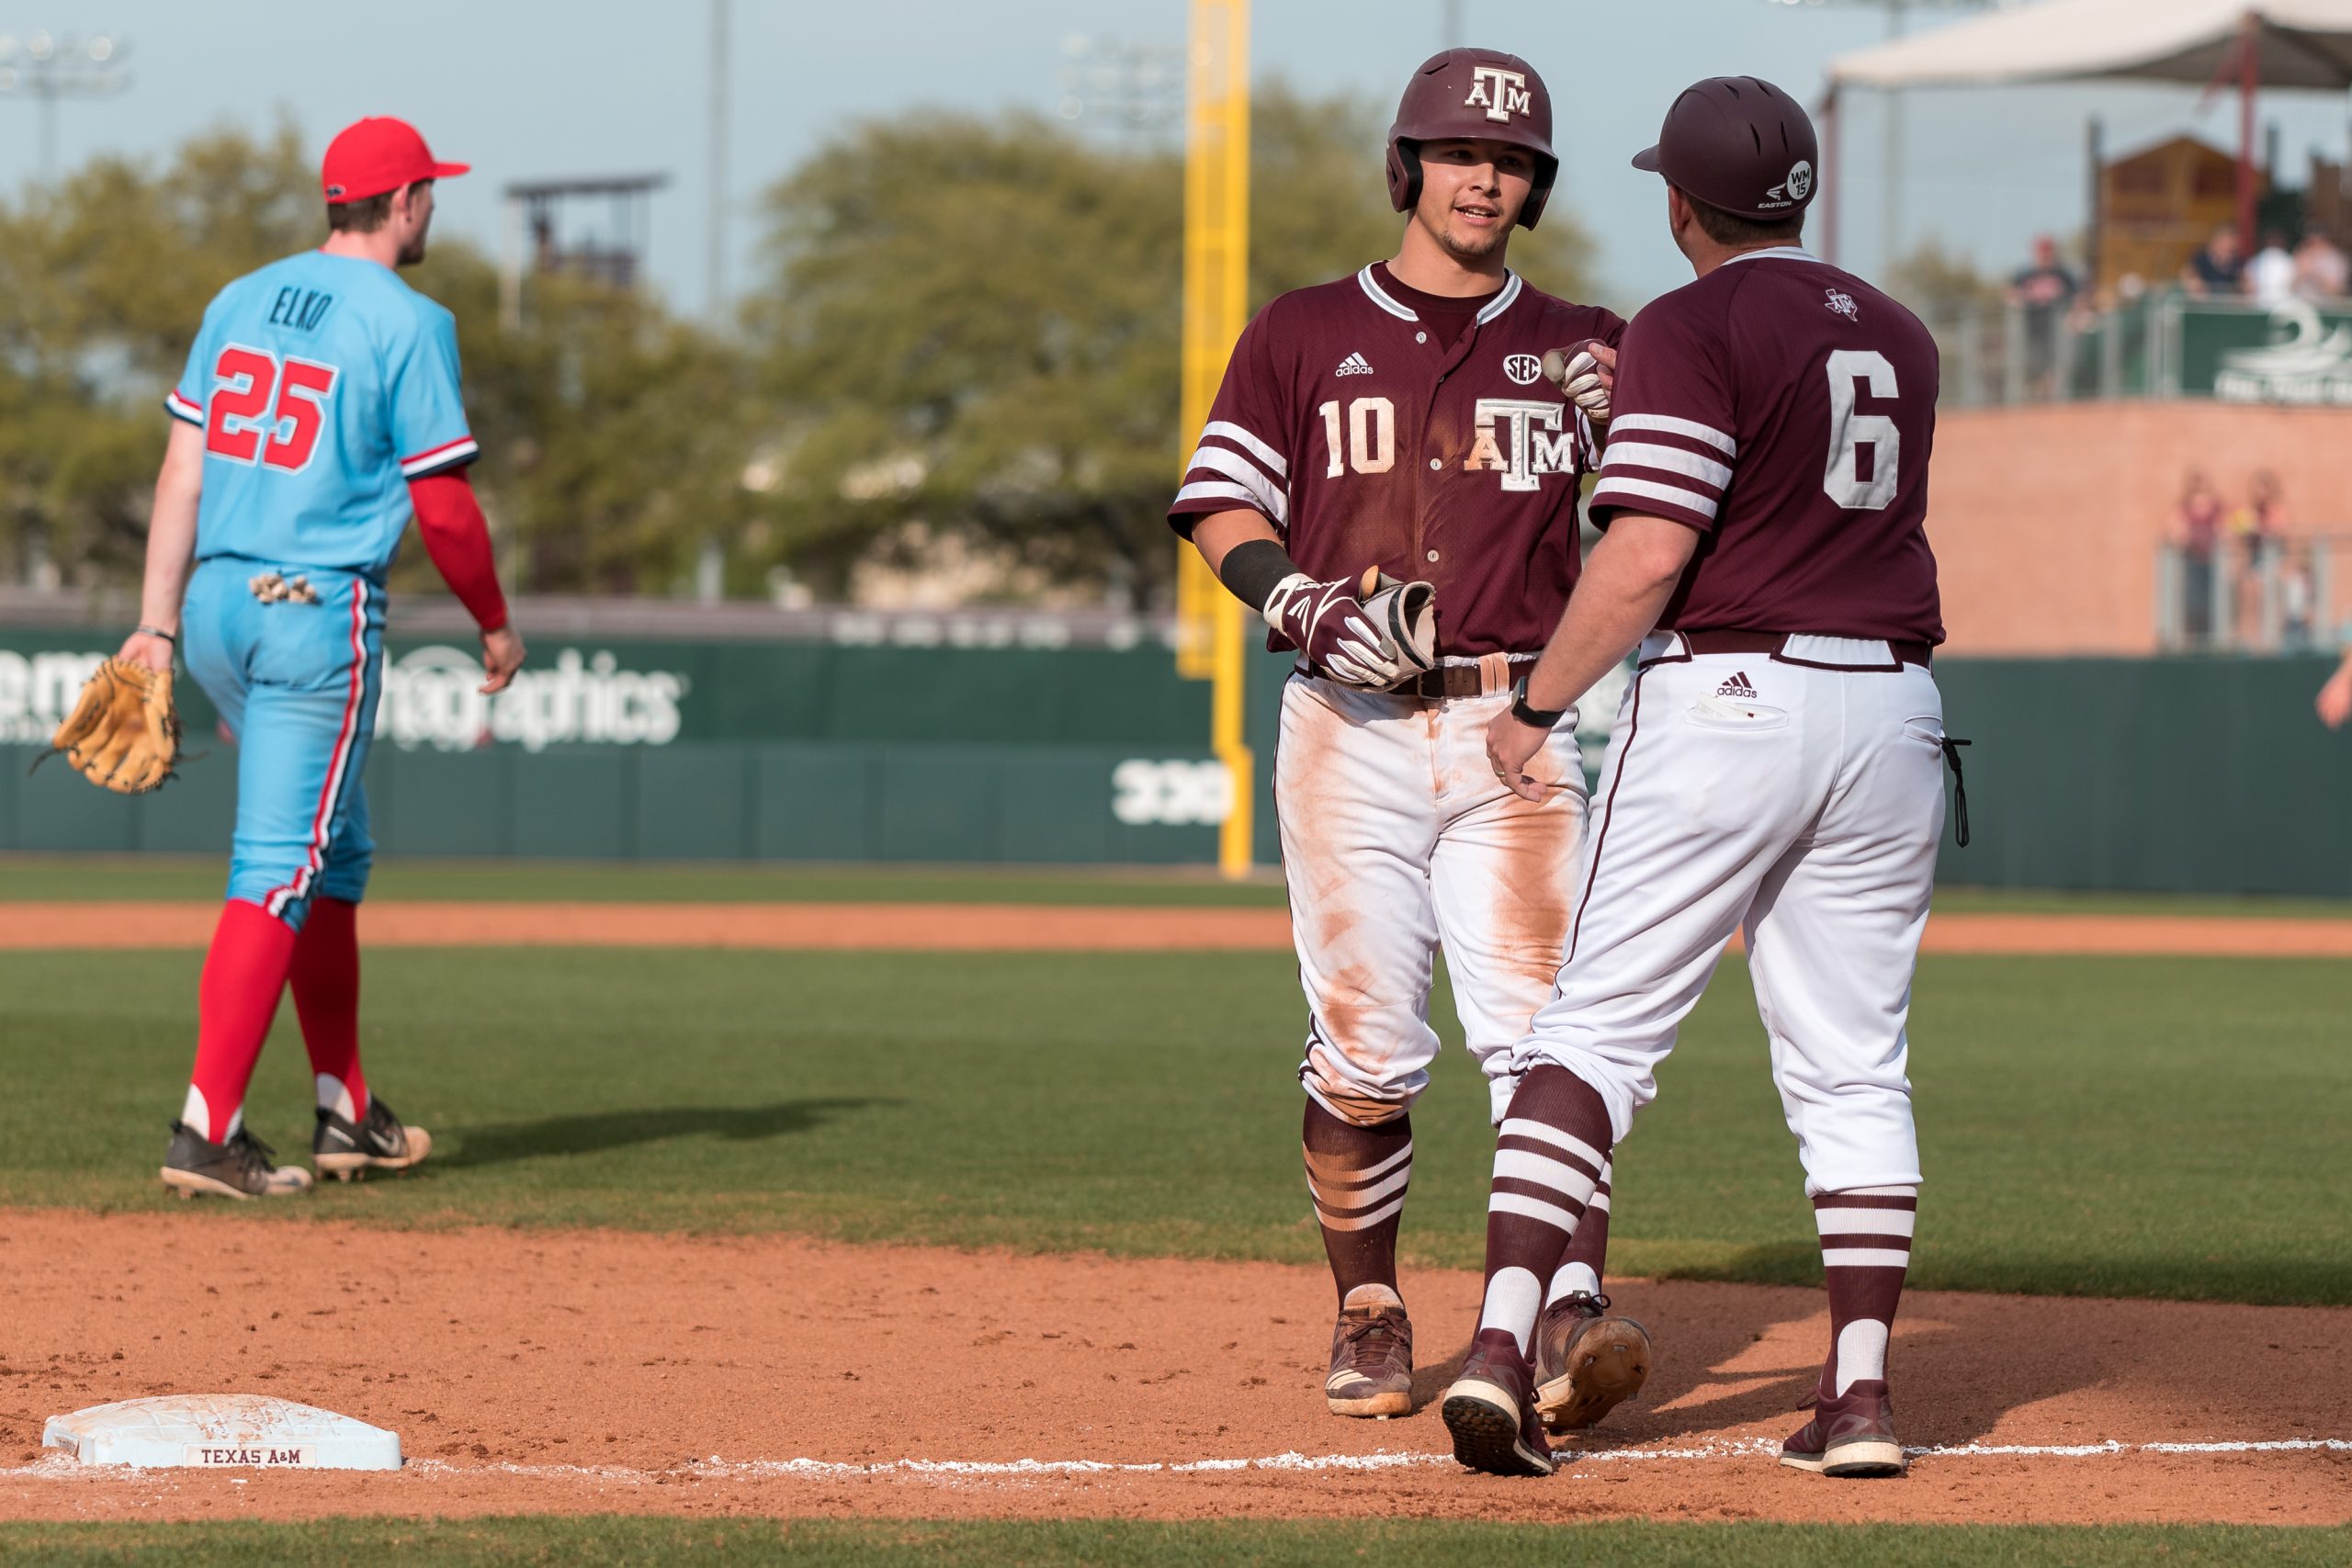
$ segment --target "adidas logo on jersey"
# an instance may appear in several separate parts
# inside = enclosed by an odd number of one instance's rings
[[[1753,698],[1758,694],[1744,672],[1736,672],[1717,688],[1715,694],[1719,697],[1740,698]]]
[[[1348,375],[1374,373],[1374,368],[1360,353],[1351,353],[1338,366],[1335,375],[1343,377]]]

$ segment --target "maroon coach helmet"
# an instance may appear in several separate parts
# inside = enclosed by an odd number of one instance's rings
[[[1805,209],[1817,186],[1818,147],[1815,129],[1804,107],[1779,87],[1754,77],[1716,77],[1693,85],[1677,98],[1666,115],[1657,143],[1632,160],[1634,168],[1658,173],[1693,199],[1739,217],[1768,221]]]
[[[1397,212],[1410,211],[1419,197],[1422,179],[1419,143],[1444,140],[1492,140],[1522,148],[1535,156],[1533,185],[1517,220],[1521,227],[1534,228],[1556,176],[1558,162],[1551,144],[1552,109],[1547,88],[1534,68],[1517,56],[1487,49],[1453,49],[1430,58],[1417,72],[1404,92],[1388,140],[1386,175],[1393,206]]]

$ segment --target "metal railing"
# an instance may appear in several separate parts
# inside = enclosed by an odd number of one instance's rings
[[[2225,400],[2310,404],[2352,402],[2352,355],[2339,349],[2352,322],[2352,300],[2291,300],[2274,309],[2241,300],[2196,299],[2175,290],[2141,296],[2104,310],[1996,305],[1921,311],[1942,353],[1942,407],[1962,408],[2135,398],[2218,397]]]
[[[2352,534],[2289,536],[2224,536],[2205,547],[2174,541],[2160,547],[2156,576],[2155,623],[2159,646],[2166,651],[2225,651],[2291,653],[2330,649],[2352,638],[2352,619],[2338,596],[2338,550],[2352,547]]]

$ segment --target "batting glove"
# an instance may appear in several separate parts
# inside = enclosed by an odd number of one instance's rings
[[[1395,686],[1411,671],[1367,616],[1354,594],[1355,581],[1316,581],[1301,571],[1278,582],[1262,611],[1268,626],[1305,653],[1312,669],[1341,683],[1382,691]]]
[[[1572,347],[1548,350],[1543,359],[1543,371],[1561,390],[1565,398],[1575,404],[1592,423],[1606,423],[1610,417],[1616,355],[1596,340]]]

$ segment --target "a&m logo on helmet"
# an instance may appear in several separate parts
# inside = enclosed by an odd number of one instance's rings
[[[1771,186],[1767,195],[1774,205],[1787,205],[1804,201],[1812,187],[1814,174],[1810,161],[1801,159],[1793,165],[1781,184]]]
[[[1472,88],[1463,107],[1484,107],[1487,120],[1508,124],[1514,113],[1532,113],[1532,96],[1524,73],[1491,65],[1474,66]]]

